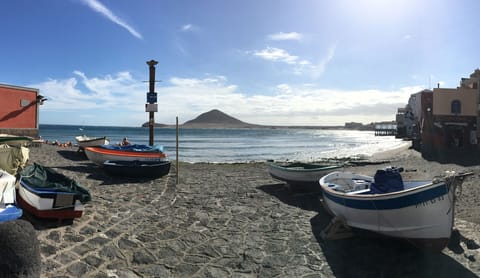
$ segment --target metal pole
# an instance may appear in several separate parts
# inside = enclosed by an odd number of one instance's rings
[[[179,134],[178,125],[178,116],[176,116],[176,184],[178,184],[179,168],[179,147],[178,132]]]
[[[155,90],[155,67],[158,63],[157,61],[151,60],[146,62],[149,67],[149,92],[154,94]],[[149,112],[149,145],[152,146],[154,145],[154,112]]]

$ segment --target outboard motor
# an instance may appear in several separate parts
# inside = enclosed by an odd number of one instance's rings
[[[377,170],[377,171],[374,177],[374,183],[371,184],[370,189],[371,194],[381,194],[399,191],[403,190],[404,186],[402,178],[400,172],[402,172],[403,168],[392,167],[388,167],[384,170]]]

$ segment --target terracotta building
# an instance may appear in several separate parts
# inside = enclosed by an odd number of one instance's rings
[[[0,133],[18,135],[24,135],[34,137],[38,137],[39,117],[39,106],[44,102],[45,98],[39,94],[39,90],[37,89],[4,84],[0,84]]]

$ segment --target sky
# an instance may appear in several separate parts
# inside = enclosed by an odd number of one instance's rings
[[[365,123],[394,120],[397,108],[405,106],[411,94],[437,86],[455,88],[462,77],[467,77],[479,66],[478,35],[480,1],[473,0],[263,0],[19,0],[2,0],[0,4],[2,15],[0,23],[0,83],[35,88],[48,99],[40,108],[39,124],[57,124],[119,126],[139,126],[150,118],[145,107],[149,76],[147,61],[157,60],[155,90],[158,94],[158,109],[154,122],[167,124],[182,123],[215,108],[248,123],[270,125],[340,125],[352,121]]]

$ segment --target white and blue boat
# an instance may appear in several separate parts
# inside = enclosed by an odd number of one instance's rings
[[[268,169],[269,174],[275,179],[285,182],[291,186],[304,188],[317,189],[321,189],[318,183],[319,179],[330,172],[337,171],[344,166],[340,164],[326,164],[304,163],[300,162],[282,163],[270,161],[267,161]]]
[[[35,163],[26,167],[20,174],[18,193],[18,202],[19,206],[29,213],[39,218],[49,218],[61,220],[78,218],[83,215],[85,204],[91,200],[91,195],[88,189],[84,188],[74,180],[50,168]]]
[[[14,176],[3,170],[0,170],[0,215],[0,222],[3,222],[17,219],[22,216],[22,210],[16,206],[16,197],[15,184],[16,180],[15,176]]]
[[[323,202],[331,214],[348,226],[371,231],[388,236],[406,239],[418,246],[434,250],[442,250],[448,243],[451,235],[454,222],[455,188],[462,184],[465,175],[451,175],[441,179],[417,181],[403,181],[399,171],[394,168],[388,168],[384,170],[378,170],[374,177],[347,172],[333,172],[321,178],[319,182],[322,189]]]

